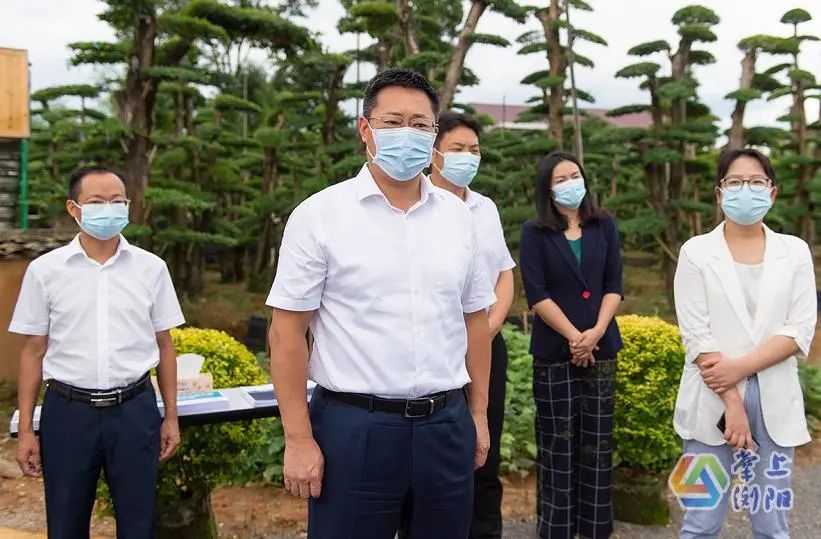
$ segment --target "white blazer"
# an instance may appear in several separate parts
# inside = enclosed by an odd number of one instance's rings
[[[738,357],[753,351],[759,344],[776,334],[794,338],[803,358],[807,356],[814,334],[817,314],[815,278],[812,258],[808,245],[798,237],[776,233],[765,226],[766,242],[756,313],[750,317],[732,256],[724,238],[724,222],[709,233],[691,238],[681,248],[674,283],[676,313],[686,354],[674,415],[674,427],[679,436],[715,446],[726,443],[716,425],[725,408],[719,396],[706,385],[694,360],[702,353],[719,352],[728,357]],[[794,447],[811,441],[806,422],[796,356],[791,357],[758,373],[764,422],[769,435],[775,443],[783,447]],[[737,384],[743,397],[746,387],[746,379]]]

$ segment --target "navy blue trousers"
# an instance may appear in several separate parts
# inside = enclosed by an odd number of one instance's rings
[[[465,539],[469,533],[473,502],[474,470],[473,466],[476,438],[475,427],[465,399],[458,399],[426,419],[407,419],[400,414],[372,411],[342,403],[332,398],[321,388],[317,388],[309,405],[314,436],[324,455],[325,469],[321,497],[309,501],[308,539],[393,539],[400,527],[408,531],[408,539]]]
[[[149,388],[121,405],[105,408],[93,408],[84,403],[72,401],[52,391],[46,391],[40,422],[40,437],[49,539],[81,539],[89,537],[90,520],[100,473],[103,469],[111,492],[115,513],[118,539],[150,539],[154,537],[155,507],[161,420],[153,388]]]

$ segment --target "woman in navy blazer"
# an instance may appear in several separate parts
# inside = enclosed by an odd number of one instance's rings
[[[573,155],[562,152],[552,152],[541,161],[538,169],[536,199],[537,218],[523,225],[520,247],[520,268],[529,305],[535,312],[530,351],[534,358],[534,396],[537,410],[536,433],[538,452],[538,531],[541,538],[605,538],[612,534],[612,442],[616,357],[623,344],[614,317],[622,298],[622,262],[617,228],[612,218],[595,206],[587,190],[582,167]]]

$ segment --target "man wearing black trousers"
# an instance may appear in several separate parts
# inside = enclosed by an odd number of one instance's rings
[[[309,500],[308,539],[392,539],[401,526],[407,526],[409,539],[465,539],[470,532],[475,468],[484,465],[488,448],[487,399],[491,341],[486,310],[496,299],[482,268],[470,211],[460,199],[432,185],[421,172],[429,165],[437,129],[438,97],[428,81],[416,72],[393,69],[378,73],[366,88],[358,131],[367,148],[368,160],[356,177],[333,185],[306,200],[291,213],[284,235],[275,278],[267,303],[276,310],[270,332],[272,377],[280,408],[285,434],[284,476],[286,489]],[[306,380],[317,382],[309,408],[306,404]],[[314,338],[310,357],[304,336],[309,326]]]
[[[433,184],[454,194],[463,200],[470,210],[472,215],[485,274],[494,290],[497,300],[488,311],[489,325],[493,336],[488,408],[488,421],[490,436],[490,447],[486,464],[475,471],[475,484],[473,518],[470,534],[470,539],[500,539],[502,535],[502,523],[501,506],[503,490],[499,477],[500,455],[500,442],[504,421],[506,377],[508,358],[506,344],[500,332],[511,307],[514,293],[514,281],[512,271],[515,265],[506,244],[498,210],[493,201],[468,187],[477,173],[481,157],[480,145],[481,125],[473,118],[465,114],[450,112],[440,116],[430,176]]]
[[[20,415],[17,460],[26,476],[43,476],[49,539],[88,539],[90,520],[101,469],[111,490],[119,539],[145,539],[154,537],[154,518],[158,460],[172,457],[180,441],[176,407],[176,355],[169,331],[184,321],[166,265],[159,257],[130,244],[119,234],[129,221],[125,182],[119,174],[101,166],[77,169],[69,179],[68,213],[78,222],[81,230],[71,243],[33,260],[27,269],[9,331],[27,336],[21,354],[18,396]],[[166,417],[161,419],[149,373],[156,366]],[[38,438],[34,430],[34,410],[42,379],[47,389],[42,407]]]

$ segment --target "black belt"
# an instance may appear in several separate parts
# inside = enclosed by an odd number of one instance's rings
[[[124,387],[107,390],[92,390],[77,388],[53,379],[47,381],[47,388],[64,397],[72,401],[76,401],[84,403],[96,408],[109,407],[121,404],[140,394],[151,385],[149,373],[147,373],[136,382]]]
[[[415,399],[389,399],[363,394],[334,392],[323,388],[324,392],[330,397],[341,402],[373,411],[377,411],[402,414],[407,418],[425,418],[453,403],[457,399],[465,399],[464,391],[460,388]]]

